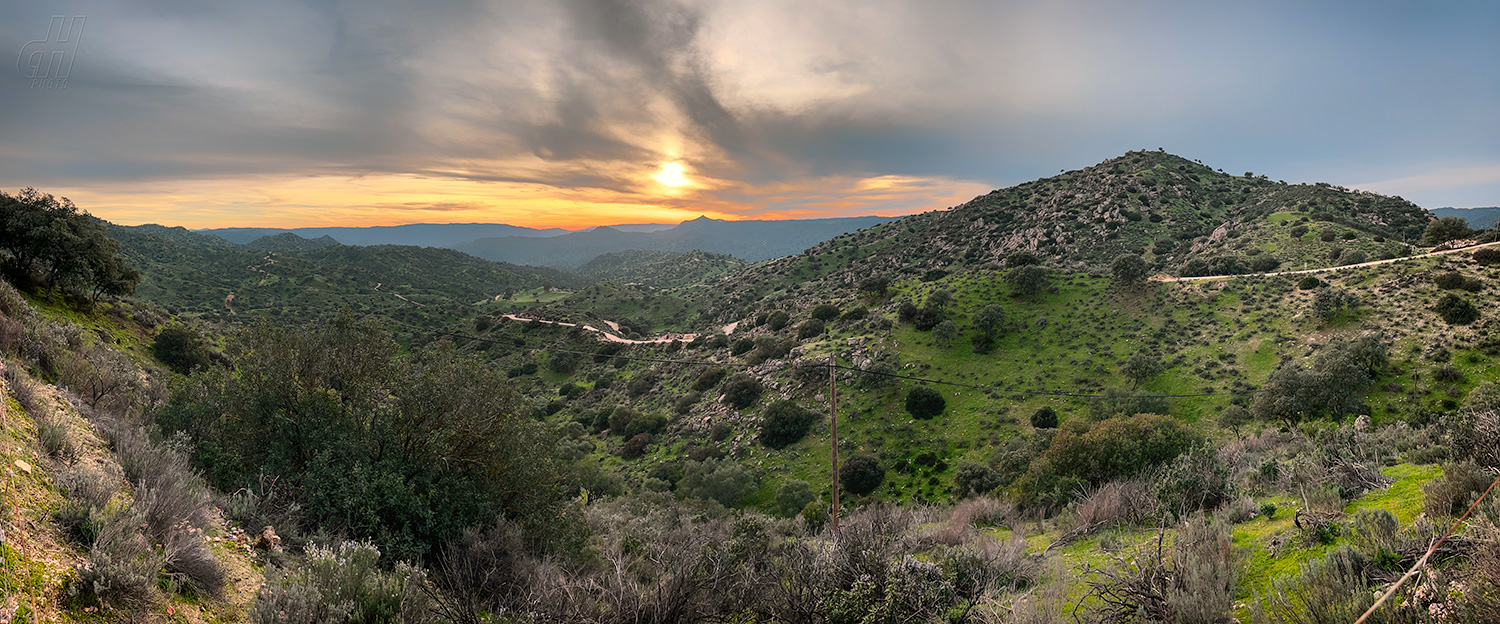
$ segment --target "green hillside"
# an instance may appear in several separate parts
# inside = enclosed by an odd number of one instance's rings
[[[671,288],[708,284],[745,266],[745,262],[728,255],[711,253],[699,250],[685,253],[648,250],[631,250],[600,255],[574,270],[578,274],[596,281],[610,281],[628,284],[640,284],[656,288]]]

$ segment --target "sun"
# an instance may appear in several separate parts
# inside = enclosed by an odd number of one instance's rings
[[[654,176],[654,179],[661,184],[666,186],[675,188],[684,186],[690,183],[684,174],[685,168],[680,162],[670,162],[662,165],[659,170]]]

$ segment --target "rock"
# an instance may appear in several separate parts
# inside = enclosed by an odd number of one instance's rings
[[[255,548],[268,551],[274,553],[281,553],[281,539],[270,525],[263,528],[258,540],[255,545]]]
[[[33,469],[32,465],[22,460],[15,460],[14,465],[28,475],[32,473]]]

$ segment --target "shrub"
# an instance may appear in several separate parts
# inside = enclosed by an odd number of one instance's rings
[[[940,346],[944,348],[948,348],[952,345],[952,341],[957,337],[958,333],[957,325],[951,320],[944,320],[936,325],[932,329],[932,335],[935,342]]]
[[[956,493],[960,498],[984,495],[1004,485],[1000,474],[988,466],[967,462],[961,462],[955,472],[954,481]]]
[[[624,431],[624,435],[628,437],[635,437],[642,434],[655,434],[660,432],[667,426],[667,419],[664,415],[658,414],[652,414],[639,416],[630,420],[626,425]]]
[[[1005,266],[1013,268],[1025,266],[1037,265],[1041,263],[1040,258],[1035,254],[1029,251],[1022,250],[1014,252],[1008,255],[1005,260]]]
[[[1480,314],[1477,308],[1468,300],[1453,294],[1445,294],[1435,305],[1433,309],[1450,325],[1469,325],[1479,318]]]
[[[175,372],[186,375],[195,368],[208,365],[210,361],[209,354],[196,332],[184,327],[171,327],[161,330],[153,340],[152,351],[156,358]]]
[[[818,305],[811,309],[809,313],[810,318],[820,320],[826,322],[835,320],[840,316],[841,311],[836,305],[826,303]]]
[[[611,433],[622,436],[626,434],[629,424],[636,418],[640,416],[638,412],[626,406],[618,406],[609,412],[607,423]]]
[[[805,321],[798,325],[796,334],[799,339],[807,339],[822,335],[826,330],[826,324],[821,320],[814,318]]]
[[[634,460],[644,455],[646,450],[652,441],[652,436],[648,433],[640,433],[632,436],[620,447],[617,453],[621,458],[628,460]]]
[[[673,405],[674,412],[680,415],[689,413],[694,405],[701,400],[701,396],[698,392],[694,391],[678,398]]]
[[[375,546],[366,542],[344,542],[334,546],[310,548],[304,566],[291,570],[272,570],[257,596],[249,618],[253,624],[317,624],[329,622],[369,623],[403,621],[421,593],[412,590],[422,582],[421,571],[406,565],[398,565],[388,573],[379,567],[381,553]]]
[[[711,367],[703,371],[694,381],[693,389],[699,391],[706,391],[711,389],[717,385],[727,374],[727,370],[720,367]]]
[[[1325,283],[1318,278],[1311,275],[1308,275],[1301,278],[1298,282],[1298,288],[1302,290],[1312,290],[1325,285]]]
[[[918,313],[918,309],[916,305],[909,301],[904,301],[898,307],[898,319],[901,323],[914,324]]]
[[[1050,283],[1045,269],[1039,266],[1027,265],[1010,270],[1005,278],[1015,294],[1022,296],[1032,296],[1047,288]]]
[[[1228,469],[1220,460],[1217,453],[1212,447],[1201,446],[1179,456],[1161,468],[1155,479],[1156,498],[1169,510],[1181,516],[1200,510],[1211,510],[1231,500],[1232,490]]]
[[[1463,513],[1468,507],[1493,481],[1494,476],[1474,461],[1462,461],[1447,464],[1444,468],[1442,476],[1424,485],[1425,509],[1428,516],[1434,518],[1455,517]]]
[[[1481,282],[1472,278],[1468,278],[1456,270],[1451,270],[1437,274],[1433,279],[1434,283],[1440,288],[1447,290],[1464,290],[1472,292],[1476,292],[1482,290],[1483,286]]]
[[[138,529],[144,517],[132,509],[125,507],[111,510],[100,517],[95,524],[96,536],[84,560],[77,568],[78,577],[74,584],[80,595],[107,606],[119,609],[142,609],[160,600],[161,596],[157,588],[158,573],[166,563],[164,554],[153,549],[147,537]]]
[[[768,314],[766,322],[767,326],[773,331],[779,331],[785,327],[790,320],[790,315],[786,312],[782,310],[774,310]]]
[[[933,418],[942,413],[945,408],[945,401],[939,392],[925,386],[917,386],[908,392],[905,401],[905,407],[909,414],[916,419],[925,420]]]
[[[810,486],[806,481],[798,480],[792,480],[783,484],[778,490],[775,498],[778,510],[787,518],[797,514],[803,509],[816,500]]]
[[[1047,449],[1032,461],[1025,474],[1011,486],[1025,502],[1057,504],[1071,498],[1078,489],[1087,484],[1098,484],[1135,475],[1173,459],[1198,443],[1198,435],[1175,419],[1152,414],[1139,414],[1134,416],[1108,418],[1085,430],[1073,425],[1062,428],[1052,437]]]
[[[809,502],[804,506],[799,514],[809,528],[815,531],[819,530],[830,518],[829,511],[821,502],[815,500]]]
[[[861,496],[870,494],[882,484],[886,470],[874,456],[862,453],[851,456],[840,465],[839,481],[844,490],[856,495]]]
[[[639,397],[649,392],[656,387],[659,380],[658,375],[653,371],[645,371],[635,375],[627,382],[626,389],[627,395],[631,397]]]
[[[752,376],[742,373],[731,377],[724,385],[723,389],[725,400],[732,406],[738,409],[744,409],[753,405],[760,397],[764,389],[760,381]]]
[[[757,479],[747,468],[737,463],[715,459],[706,459],[700,462],[690,462],[685,466],[682,479],[677,484],[677,493],[684,498],[712,499],[729,508],[736,505],[757,488]]]
[[[845,321],[855,321],[862,320],[868,317],[869,313],[869,309],[862,306],[855,306],[844,312],[840,318]]]
[[[867,278],[860,282],[858,289],[861,295],[867,298],[874,299],[881,298],[886,296],[890,283],[889,278],[883,277],[872,277]]]
[[[802,408],[792,401],[784,400],[775,403],[768,407],[762,421],[759,437],[760,442],[770,448],[779,450],[798,442],[804,437],[818,418],[818,413]]]
[[[1033,427],[1039,429],[1053,429],[1057,428],[1059,420],[1056,412],[1051,406],[1043,406],[1034,412],[1030,418],[1030,422]]]
[[[1114,280],[1122,285],[1131,286],[1137,285],[1145,280],[1149,272],[1149,268],[1145,262],[1138,254],[1125,254],[1116,258],[1112,264],[1111,269]]]
[[[1487,266],[1500,264],[1500,248],[1494,247],[1486,247],[1473,252],[1472,257],[1475,262]]]
[[[1251,261],[1250,266],[1250,270],[1256,273],[1265,273],[1274,271],[1282,264],[1277,260],[1269,256],[1259,256]]]
[[[750,338],[741,338],[732,342],[730,346],[730,354],[736,356],[741,355],[750,351],[755,347],[755,341]]]

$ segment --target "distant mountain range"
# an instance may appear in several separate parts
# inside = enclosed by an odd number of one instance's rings
[[[1453,216],[1464,218],[1471,228],[1480,229],[1494,228],[1500,221],[1500,207],[1460,208],[1444,207],[1429,210],[1438,218]]]
[[[505,236],[534,237],[548,237],[569,233],[561,228],[535,229],[502,224],[467,223],[463,224],[413,224],[394,226],[305,228],[224,228],[197,230],[201,232],[214,235],[234,243],[245,244],[265,237],[289,232],[307,240],[328,236],[340,244],[364,246],[377,245],[408,245],[426,247],[449,247],[481,238]]]
[[[610,227],[603,227],[546,238],[510,236],[481,239],[453,246],[458,250],[486,259],[516,264],[565,268],[578,267],[603,254],[632,250],[647,250],[685,252],[700,250],[729,255],[745,261],[752,262],[796,254],[834,237],[898,219],[897,217],[869,217],[772,221],[723,221],[700,217],[663,230],[648,232],[632,232]]]

